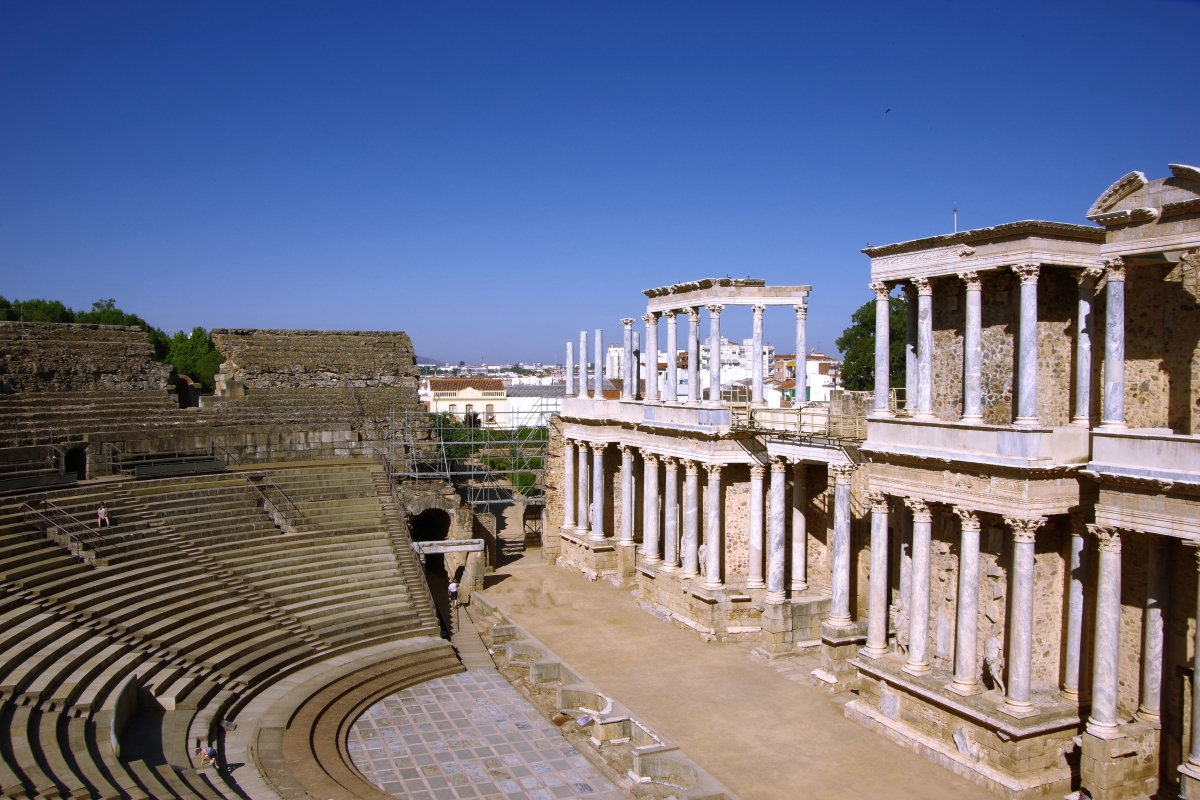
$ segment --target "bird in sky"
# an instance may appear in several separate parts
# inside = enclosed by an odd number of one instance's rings
[[[891,109],[889,108],[885,110],[885,114],[890,112]]]

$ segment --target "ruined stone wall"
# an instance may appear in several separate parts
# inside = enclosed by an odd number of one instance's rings
[[[963,401],[963,357],[965,322],[965,286],[959,278],[934,280],[933,337],[933,363],[932,408],[938,419],[956,421],[961,418]]]
[[[348,378],[358,388],[394,387],[410,389],[415,397],[419,373],[410,339],[404,332],[238,329],[213,329],[212,336],[215,345],[225,358],[221,371],[226,380],[242,380],[248,388],[341,387]]]
[[[1014,348],[1019,318],[1019,281],[1011,271],[989,271],[981,274],[982,282],[982,401],[984,422],[988,424],[1007,425],[1013,421],[1013,380]]]
[[[1038,286],[1038,417],[1043,426],[1063,426],[1070,423],[1074,405],[1074,351],[1077,328],[1075,321],[1078,301],[1078,285],[1070,271],[1064,269],[1043,267],[1040,272]]]
[[[807,465],[806,474],[808,501],[806,507],[808,550],[808,582],[810,587],[830,588],[832,584],[832,553],[834,506],[834,486],[832,477],[824,465]],[[788,517],[792,516],[789,505]],[[789,582],[791,577],[789,560]]]
[[[136,327],[85,324],[0,322],[0,393],[25,392],[166,390],[170,367],[153,361],[153,352],[147,333]]]
[[[1162,689],[1162,737],[1160,747],[1160,777],[1164,786],[1179,787],[1178,767],[1185,758],[1190,746],[1191,681],[1190,670],[1194,662],[1196,634],[1195,601],[1197,594],[1197,574],[1195,551],[1180,542],[1171,542],[1167,561],[1169,573],[1169,589],[1164,630],[1164,665]]]
[[[722,481],[724,496],[724,553],[725,581],[735,584],[744,584],[749,572],[750,488],[750,471],[748,466],[739,464],[725,467],[722,471]],[[766,480],[764,480],[764,508],[767,500]],[[764,545],[766,537],[766,514],[764,509]]]
[[[549,438],[543,480],[545,484],[545,513],[542,536],[542,558],[552,563],[559,550],[559,541],[558,532],[564,521],[564,510],[563,505],[565,488],[563,479],[564,449],[561,418],[557,413],[549,418],[548,431]]]
[[[1164,323],[1165,367],[1170,377],[1169,402],[1169,425],[1178,434],[1200,434],[1200,306],[1200,256],[1182,260],[1171,268],[1165,277],[1162,289],[1164,297],[1163,319]]]

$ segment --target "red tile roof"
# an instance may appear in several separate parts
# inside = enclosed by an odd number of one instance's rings
[[[430,391],[459,391],[465,389],[475,389],[481,391],[495,391],[504,390],[503,382],[499,379],[489,378],[467,377],[469,378],[429,378]]]

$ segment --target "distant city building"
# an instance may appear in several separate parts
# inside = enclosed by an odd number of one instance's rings
[[[480,424],[488,426],[501,426],[507,415],[507,391],[501,380],[493,378],[468,377],[464,378],[429,378],[422,381],[418,394],[430,412],[446,414],[459,421],[477,420]]]

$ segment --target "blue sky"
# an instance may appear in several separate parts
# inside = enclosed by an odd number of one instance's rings
[[[1095,1],[1083,3],[312,3],[0,3],[0,295],[54,297],[80,308],[107,296],[165,329],[232,326],[405,329],[421,354],[450,360],[562,360],[564,342],[599,326],[616,342],[620,318],[644,313],[644,288],[708,276],[760,276],[770,283],[811,284],[810,344],[830,350],[853,309],[870,298],[864,246],[949,232],[955,205],[963,228],[1036,217],[1077,223],[1100,191],[1132,169],[1163,177],[1168,162],[1200,164],[1200,3]],[[767,339],[790,351],[791,313],[767,313]],[[743,308],[723,316],[723,329],[734,338],[750,335],[750,312]]]

